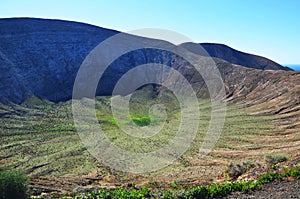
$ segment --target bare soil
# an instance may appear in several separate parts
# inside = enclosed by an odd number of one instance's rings
[[[296,179],[290,178],[292,179],[281,180],[277,180],[269,184],[264,184],[262,188],[263,189],[248,193],[235,192],[224,198],[229,199],[253,199],[251,198],[260,199],[268,199],[266,198],[273,199],[281,199],[296,198],[300,198],[300,179]]]

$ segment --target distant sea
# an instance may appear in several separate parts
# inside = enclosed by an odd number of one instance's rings
[[[300,71],[300,64],[283,64],[283,66],[287,66],[293,69],[293,70]]]

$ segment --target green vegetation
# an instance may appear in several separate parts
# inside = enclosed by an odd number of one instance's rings
[[[171,185],[172,188],[177,189],[179,186],[178,181],[175,180]]]
[[[0,174],[0,199],[14,199],[12,198],[19,199],[26,199],[27,197],[28,183],[28,179],[26,175],[22,172],[20,171],[1,171]]]
[[[170,185],[173,189],[160,190],[153,189],[152,183],[145,187],[138,188],[134,187],[126,189],[124,188],[120,188],[112,190],[102,189],[89,193],[74,196],[73,199],[97,199],[95,198],[111,199],[115,198],[122,199],[138,199],[149,198],[172,199],[176,199],[180,198],[182,199],[205,198],[215,198],[224,197],[233,192],[242,192],[246,193],[254,190],[261,189],[261,185],[272,182],[277,179],[281,179],[285,177],[294,177],[300,179],[300,172],[299,168],[286,168],[284,172],[272,172],[263,174],[255,181],[248,181],[230,182],[223,184],[216,183],[212,183],[207,186],[202,186],[190,187],[186,189],[181,189],[177,186],[173,185],[178,183],[176,181]],[[69,196],[61,196],[61,198],[66,198]]]
[[[115,119],[114,118],[107,120],[113,125],[117,125],[117,123]]]
[[[14,168],[24,170],[31,177],[37,178],[41,177],[49,181],[49,185],[53,185],[53,180],[60,182],[70,181],[78,183],[78,178],[83,179],[92,174],[97,175],[97,180],[90,182],[90,186],[103,180],[109,175],[114,177],[113,182],[127,183],[133,181],[138,183],[139,177],[125,173],[112,170],[96,160],[86,149],[82,143],[76,131],[72,116],[71,102],[52,103],[33,98],[21,105],[0,105],[0,112],[2,116],[0,122],[0,158],[0,171]],[[191,188],[195,191],[182,190],[172,191],[183,188],[180,183],[185,173],[193,180],[207,177],[212,178],[219,176],[228,162],[240,162],[242,158],[246,161],[263,161],[264,155],[269,153],[273,146],[281,145],[275,142],[268,144],[252,141],[258,138],[269,137],[274,133],[275,127],[272,122],[272,116],[258,116],[250,115],[244,107],[239,105],[228,105],[227,114],[222,134],[213,151],[203,159],[199,160],[199,151],[209,126],[211,108],[211,104],[209,100],[199,99],[200,117],[187,116],[187,121],[199,120],[200,124],[196,135],[189,149],[177,160],[169,166],[158,171],[151,173],[145,183],[154,180],[174,182],[169,191],[162,191],[154,196],[169,197],[189,194],[200,195],[206,191],[213,196],[214,184],[211,191],[203,187]],[[114,118],[111,109],[111,97],[96,97],[95,111],[99,125],[105,132],[107,137],[117,146],[125,150],[142,153],[154,151],[168,145],[177,133],[181,118],[179,103],[171,93],[165,93],[158,96],[154,95],[150,88],[143,91],[137,91],[130,100],[129,117]],[[123,132],[120,128],[125,126],[139,133],[154,133],[151,137],[141,138],[135,137]],[[241,164],[241,171],[228,171],[228,175],[233,178],[245,172],[251,165]],[[162,183],[153,182],[148,188],[151,192],[162,187]],[[102,194],[114,194],[110,191],[104,190]],[[129,193],[134,190],[125,190]],[[32,105],[32,101],[37,104]],[[182,137],[183,142],[186,137]],[[190,111],[194,110],[193,106]],[[154,106],[158,104],[162,106]]]
[[[260,184],[264,184],[272,182],[277,179],[280,179],[284,177],[294,177],[300,179],[300,172],[299,168],[295,168],[291,169],[292,168],[288,168],[283,172],[271,172],[264,174],[263,173],[260,177],[259,175],[258,181]]]
[[[163,190],[159,190],[155,192],[151,191],[148,187],[142,187],[138,189],[130,189],[120,188],[113,190],[100,189],[100,190],[89,193],[79,195],[72,197],[75,199],[95,199],[97,198],[110,199],[114,198],[119,199],[138,199],[151,198],[172,199],[176,199],[180,198],[184,199],[197,198],[213,198],[218,197],[225,196],[232,192],[239,191],[246,192],[260,188],[260,184],[254,180],[249,182],[235,182],[224,184],[211,184],[208,186],[199,186],[191,188],[187,190],[179,189]],[[65,195],[60,198],[67,198]]]
[[[265,156],[265,159],[267,166],[272,167],[278,163],[287,161],[289,158],[289,156],[285,154],[269,154]]]
[[[145,117],[133,117],[132,119],[135,124],[139,126],[148,126],[150,124],[151,120],[151,118],[147,116],[143,116]]]

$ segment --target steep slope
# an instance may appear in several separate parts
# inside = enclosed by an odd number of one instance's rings
[[[29,19],[0,19],[0,102],[12,102],[19,103],[31,95],[57,102],[70,99],[75,78],[78,70],[83,60],[95,46],[105,39],[118,32],[84,24],[55,20]],[[261,115],[270,115],[276,119],[265,121],[274,123],[279,128],[267,133],[262,131],[251,137],[242,137],[255,132],[252,127],[238,112],[231,117],[237,118],[235,125],[242,128],[238,129],[245,134],[234,133],[239,137],[234,137],[233,143],[229,143],[227,150],[217,149],[210,156],[214,158],[226,157],[226,161],[239,160],[250,156],[255,157],[265,155],[257,153],[261,150],[273,153],[286,153],[296,157],[300,157],[300,99],[300,73],[292,71],[283,71],[269,60],[261,58],[271,64],[274,70],[258,70],[262,69],[271,69],[247,58],[245,62],[253,63],[246,67],[216,58],[210,63],[208,57],[198,56],[198,63],[206,63],[205,68],[209,70],[212,66],[209,64],[216,64],[224,81],[226,92],[226,101],[230,103],[238,103],[248,107],[252,114]],[[71,101],[64,103],[54,103],[49,106],[40,108],[24,108],[18,105],[12,105],[18,108],[20,113],[24,112],[23,116],[9,106],[0,107],[3,135],[9,131],[12,135],[27,134],[29,142],[22,142],[18,138],[15,143],[3,147],[11,152],[14,156],[23,161],[22,153],[26,153],[35,158],[20,164],[23,166],[29,163],[32,168],[27,168],[27,172],[44,177],[35,179],[34,184],[56,187],[70,188],[70,179],[65,177],[47,180],[46,176],[58,171],[48,168],[48,164],[55,164],[68,156],[75,157],[83,151],[85,159],[78,159],[75,165],[81,165],[88,159],[93,160],[80,145],[67,145],[71,143],[77,143],[75,139],[71,137],[75,131],[72,125],[73,119],[71,113]],[[192,85],[199,97],[208,97],[207,88],[203,79],[186,61],[165,51],[146,49],[140,49],[132,53],[125,54],[113,63],[102,79],[98,94],[110,94],[114,84],[120,76],[135,66],[146,63],[163,63],[181,72]],[[203,170],[199,169],[202,164],[224,168],[226,162],[219,163],[213,159],[206,162],[196,158],[192,160],[184,159],[182,163],[194,166],[194,172],[188,170],[178,172],[182,179],[186,180],[190,175],[199,180],[204,172],[210,179],[212,175],[208,169]],[[80,175],[73,179],[74,184],[92,183],[91,176],[86,176],[84,181]],[[40,163],[41,152],[48,156],[44,159],[49,160],[49,153],[51,149],[56,152],[51,157],[53,162]],[[159,173],[159,179],[176,180],[173,174],[164,176]],[[2,162],[12,161],[6,154],[0,157]],[[63,161],[63,165],[74,167],[69,161]],[[56,142],[60,147],[47,146]],[[76,150],[66,152],[66,146]],[[40,150],[33,150],[32,143]],[[242,61],[241,57],[237,56],[236,61]],[[86,167],[80,167],[85,174]],[[138,78],[145,78],[142,73]],[[99,181],[98,176],[92,179]],[[180,82],[173,78],[172,82]],[[231,131],[230,124],[227,132]],[[15,153],[22,149],[20,154]],[[234,146],[234,150],[228,149]],[[61,169],[66,170],[60,164]],[[108,181],[112,180],[107,177]]]
[[[80,66],[88,54],[101,42],[119,32],[86,24],[74,22],[58,20],[23,18],[11,18],[7,19],[0,19],[0,36],[1,68],[6,72],[0,74],[2,83],[0,93],[0,102],[4,103],[8,102],[19,103],[23,102],[28,96],[32,95],[55,102],[69,100],[72,96],[72,91],[75,79]],[[97,90],[97,95],[110,95],[114,87],[114,85],[122,75],[135,66],[148,63],[165,63],[169,65],[172,59],[170,53],[164,51],[148,49],[139,49],[132,52],[126,53],[113,62],[105,72],[100,80]],[[130,40],[131,44],[145,41],[150,42],[162,42],[167,44],[167,42],[143,38],[134,36],[130,36]],[[108,47],[106,52],[108,56],[116,48],[115,44]]]
[[[1,76],[0,81],[0,92],[1,90],[0,98],[0,102],[21,102],[24,97],[26,97],[28,93],[22,84],[23,83],[18,80],[20,79],[20,75],[17,74],[16,69],[14,63],[13,63],[4,56],[0,50],[0,72]]]
[[[54,20],[21,18],[0,19],[0,68],[1,72],[0,85],[0,101],[19,103],[29,96],[33,95],[53,101],[61,101],[71,99],[74,81],[80,65],[89,52],[103,40],[118,32],[76,22]],[[285,112],[291,112],[297,116],[299,108],[299,73],[286,71],[257,70],[229,63],[220,59],[214,59],[225,83],[228,100],[234,102],[244,102],[250,105],[261,105],[260,113],[278,114]],[[97,94],[110,94],[116,82],[122,75],[135,66],[147,63],[162,63],[179,70],[192,84],[198,95],[204,97],[208,96],[207,89],[202,77],[195,71],[190,69],[189,64],[184,60],[165,51],[149,49],[140,49],[133,52],[125,54],[115,61],[105,73],[99,84],[103,85],[98,89]],[[202,45],[210,54],[213,50],[224,59],[228,59],[254,67],[262,68],[262,63],[267,63],[262,69],[286,69],[268,59],[235,51],[227,47],[211,44]],[[145,38],[133,37],[131,42],[140,42]],[[199,56],[199,63],[205,63],[206,57]],[[207,62],[204,67],[210,69],[212,62]],[[150,42],[159,42],[156,40],[146,40]],[[145,78],[142,74],[140,78]]]
[[[203,56],[207,56],[206,52],[207,52],[209,56],[210,56],[222,59],[228,61],[229,63],[241,65],[246,67],[264,70],[293,70],[289,68],[282,66],[279,64],[275,62],[264,57],[259,56],[246,53],[236,50],[226,45],[222,44],[206,43],[202,43],[198,44],[189,42],[190,43],[185,43],[181,44],[181,46],[191,51],[192,52]],[[200,47],[199,49],[199,44],[206,51],[204,54]]]
[[[221,59],[214,58],[214,62],[219,70],[223,80],[226,92],[226,101],[230,103],[238,103],[247,106],[253,114],[266,115],[273,115],[277,118],[276,121],[277,125],[285,131],[286,130],[290,133],[294,133],[294,136],[297,137],[295,133],[299,133],[300,123],[299,114],[300,116],[300,73],[294,71],[272,70],[262,70],[244,67],[244,66],[232,64]],[[176,63],[172,67],[181,72],[192,85],[199,97],[205,97],[209,96],[204,80],[198,72],[187,64],[183,67],[181,63]],[[213,63],[208,62],[206,65],[207,68],[211,68]],[[205,59],[204,57],[199,57],[199,62],[203,63]],[[179,82],[176,79],[170,82]]]
[[[2,86],[0,91],[1,95],[1,101],[11,101],[17,103],[21,102],[29,95],[34,95],[54,101],[58,101],[70,99],[73,83],[76,76],[76,72],[83,60],[94,47],[100,42],[118,32],[81,23],[56,20],[50,20],[26,18],[10,18],[8,19],[0,19],[0,49],[1,57],[5,57],[5,61],[1,61],[1,66],[6,72],[1,74],[1,80],[5,86]],[[8,81],[3,80],[3,75],[10,76],[12,79]],[[9,91],[14,91],[12,95],[2,89]],[[4,68],[9,68],[10,72],[5,70]]]
[[[74,82],[78,70],[85,57],[102,41],[119,32],[102,28],[86,24],[74,22],[58,20],[23,18],[11,18],[7,19],[0,19],[0,64],[1,68],[4,72],[0,74],[1,78],[0,102],[9,102],[20,103],[25,100],[28,96],[33,95],[56,102],[71,99]],[[125,54],[111,64],[101,79],[97,91],[97,95],[107,95],[111,94],[115,84],[122,75],[135,66],[148,63],[156,63],[165,64],[172,67],[178,66],[185,67],[186,63],[184,60],[165,51],[149,49],[140,49],[126,54]],[[236,63],[242,63],[246,66],[267,69],[286,69],[267,59],[255,56],[250,56],[235,52],[238,56],[232,56],[228,50],[230,48],[218,48],[218,53],[221,53],[223,59],[234,57]],[[164,41],[154,40],[132,36],[130,42],[136,43],[145,41],[153,43]],[[205,45],[209,53],[215,48],[210,49],[209,46],[215,47],[219,45]],[[200,96],[206,95],[203,90],[199,89]],[[115,47],[111,45],[110,50],[114,50]],[[261,66],[262,62],[266,65]],[[199,56],[200,60],[204,59]]]

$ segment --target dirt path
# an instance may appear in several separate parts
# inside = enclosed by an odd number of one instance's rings
[[[296,198],[300,199],[300,179],[292,181],[287,181],[277,180],[269,184],[263,185],[262,189],[261,190],[245,194],[238,192],[234,193],[224,198],[229,199],[258,199],[256,198],[263,199],[283,199]]]

